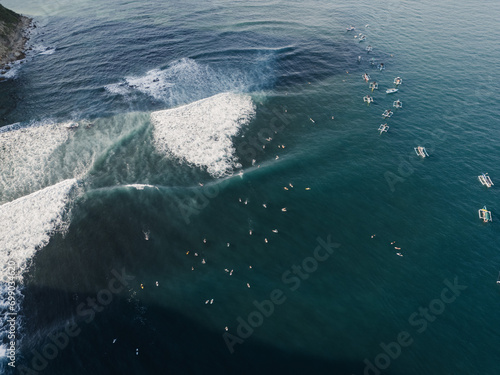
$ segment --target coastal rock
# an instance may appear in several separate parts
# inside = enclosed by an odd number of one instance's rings
[[[7,64],[25,57],[24,50],[27,40],[25,30],[32,24],[32,19],[18,14],[0,5],[0,68],[4,69],[8,69]]]

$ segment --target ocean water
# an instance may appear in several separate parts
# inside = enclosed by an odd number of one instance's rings
[[[500,164],[496,73],[500,59],[498,20],[500,3],[492,1],[383,1],[333,2],[222,1],[180,2],[111,0],[107,2],[5,0],[2,5],[36,19],[27,60],[13,67],[0,84],[0,294],[0,370],[7,374],[372,374],[498,374],[500,259],[498,248],[499,188],[482,186],[476,176],[488,172],[494,183],[500,180]],[[493,222],[483,223],[476,212],[485,205],[492,212]],[[361,76],[366,73],[380,85],[372,94]],[[396,76],[404,80],[396,94],[386,95]],[[424,145],[430,156],[422,160],[413,150]],[[380,114],[391,108],[395,114],[385,121]],[[387,134],[376,131],[383,122],[390,126]],[[362,98],[369,93],[376,100],[368,106]],[[15,356],[8,358],[10,341],[14,341]],[[403,109],[392,108],[396,99],[403,101]],[[359,33],[366,34],[366,42],[357,42]]]

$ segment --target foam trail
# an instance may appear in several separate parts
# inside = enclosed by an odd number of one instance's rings
[[[139,93],[143,94],[165,103],[171,107],[188,103],[220,93],[232,91],[245,92],[252,91],[266,84],[270,78],[270,74],[267,70],[271,60],[271,55],[263,58],[257,71],[241,71],[230,69],[217,70],[208,65],[199,63],[191,58],[185,58],[172,62],[166,69],[153,69],[147,72],[142,76],[127,76],[123,82],[106,85],[105,89],[109,92],[116,95],[129,96]]]
[[[68,139],[69,133],[63,124],[57,124],[49,122],[40,122],[28,127],[22,127],[16,124],[3,128],[0,132],[0,143],[1,147],[0,158],[0,203],[14,199],[29,192],[42,188],[44,186],[43,182],[46,178],[49,159],[53,152]]]
[[[14,298],[14,312],[18,313],[23,297],[21,293],[22,287],[22,275],[36,251],[48,244],[50,237],[55,231],[64,229],[67,224],[67,205],[69,201],[69,195],[76,185],[76,179],[70,179],[18,199],[0,206],[0,339],[0,360],[2,360],[2,353],[5,357],[7,337],[9,332],[9,326],[6,313],[11,311],[8,304],[9,290]],[[17,317],[16,338],[19,342],[19,333],[21,321],[21,317]]]
[[[129,187],[134,188],[137,190],[143,190],[146,188],[153,188],[157,190],[159,190],[157,186],[152,185],[148,184],[127,184],[129,185],[125,185],[125,187]]]
[[[56,50],[56,48],[54,47],[47,47],[41,44],[36,44],[32,46],[32,53],[39,55],[49,55],[53,54]]]
[[[220,177],[230,173],[233,169],[241,166],[237,162],[232,142],[232,138],[244,124],[248,123],[255,113],[255,107],[250,96],[246,95],[230,93],[223,93],[180,107],[151,113],[151,120],[154,126],[153,136],[155,146],[159,152],[174,156],[192,165],[199,167],[206,167],[208,173],[215,177]]]

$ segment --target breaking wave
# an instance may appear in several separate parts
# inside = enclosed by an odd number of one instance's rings
[[[230,93],[223,93],[193,103],[176,108],[151,113],[151,120],[154,126],[153,134],[154,144],[158,152],[173,156],[192,165],[199,167],[206,167],[207,172],[216,178],[230,173],[233,169],[241,166],[237,161],[232,141],[232,137],[236,135],[242,126],[248,123],[255,113],[255,105],[249,95]]]
[[[228,91],[247,92],[261,90],[272,81],[272,74],[270,66],[270,56],[262,56],[255,59],[256,67],[242,71],[227,68],[218,70],[208,65],[200,63],[190,58],[184,58],[171,63],[166,69],[155,69],[148,71],[145,75],[136,77],[127,77],[121,82],[104,86],[109,93],[129,97],[138,93],[143,94],[165,103],[170,107],[188,103]]]
[[[23,282],[22,277],[36,251],[47,245],[51,236],[57,231],[64,230],[69,223],[68,206],[70,194],[77,184],[76,179],[70,179],[18,199],[0,206],[0,341],[0,360],[5,357],[10,326],[7,313],[18,313],[23,300],[22,289]],[[16,340],[19,341],[19,333],[22,317],[18,316],[16,320]],[[9,299],[9,291],[13,299]],[[11,306],[10,301],[15,301]]]
[[[52,154],[58,147],[67,141],[69,133],[63,124],[58,124],[47,121],[39,122],[27,127],[21,127],[19,123],[0,129],[0,142],[2,149],[0,156],[0,203],[8,201],[42,188],[48,176],[51,169],[49,161]]]

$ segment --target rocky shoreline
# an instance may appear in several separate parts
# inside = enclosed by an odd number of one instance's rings
[[[5,71],[9,69],[11,63],[25,58],[25,52],[26,44],[29,38],[29,30],[32,25],[32,19],[18,14],[0,5],[0,71]]]

